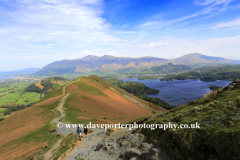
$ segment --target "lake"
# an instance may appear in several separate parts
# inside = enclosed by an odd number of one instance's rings
[[[124,82],[129,81],[141,82],[142,83],[149,87],[155,89],[159,89],[160,93],[154,95],[150,94],[147,96],[152,97],[156,97],[167,102],[172,105],[177,106],[179,106],[185,104],[189,101],[192,101],[199,98],[203,97],[203,94],[207,93],[210,89],[209,90],[209,86],[214,86],[212,85],[223,87],[228,86],[228,84],[232,82],[230,81],[226,81],[220,80],[212,82],[208,82],[197,80],[181,80],[165,81],[161,81],[158,79],[143,80],[139,80],[136,78],[125,78],[127,79],[122,79]]]

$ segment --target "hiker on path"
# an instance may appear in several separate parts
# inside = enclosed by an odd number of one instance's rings
[[[81,136],[82,132],[81,128],[78,127],[77,131],[76,131],[79,136],[79,140],[81,141]]]
[[[87,134],[88,130],[89,129],[85,127],[84,129],[85,137]]]

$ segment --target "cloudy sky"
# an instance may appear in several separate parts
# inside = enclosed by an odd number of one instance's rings
[[[218,56],[231,59],[240,59],[240,0],[105,0],[4,0],[0,0],[0,71],[16,70],[27,68],[40,68],[52,62],[57,60],[81,58],[87,55],[98,55],[96,56],[108,55],[129,57],[152,56],[164,58],[172,58],[191,53],[199,53],[211,56]]]

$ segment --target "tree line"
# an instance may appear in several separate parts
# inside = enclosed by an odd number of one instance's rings
[[[4,115],[10,115],[11,113],[11,112],[15,111],[22,110],[31,106],[33,103],[30,103],[26,105],[22,104],[12,104],[6,103],[8,104],[1,105],[1,108],[7,108],[4,113]]]

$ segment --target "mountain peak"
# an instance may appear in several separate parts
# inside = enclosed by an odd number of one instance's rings
[[[99,58],[100,57],[92,55],[88,55],[82,58],[83,60],[87,60]]]
[[[219,63],[221,62],[226,63],[231,62],[229,61],[231,60],[220,57],[214,57],[205,55],[198,53],[189,53],[191,54],[187,54],[183,56],[179,57],[175,59],[174,58],[174,62],[186,64],[190,64],[203,63]]]

